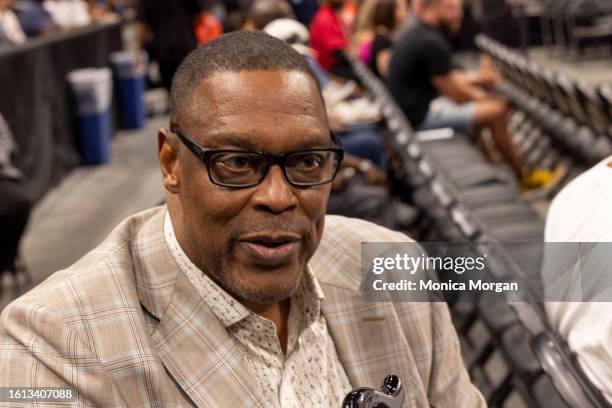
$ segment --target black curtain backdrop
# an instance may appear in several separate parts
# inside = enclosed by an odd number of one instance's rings
[[[78,152],[73,103],[66,80],[66,75],[73,70],[81,68],[110,66],[110,53],[122,49],[121,22],[93,26],[38,39],[34,39],[21,46],[0,50],[0,111],[5,117],[14,134],[19,150],[14,164],[25,173],[24,186],[31,199],[38,200],[66,174],[80,163],[80,157]]]

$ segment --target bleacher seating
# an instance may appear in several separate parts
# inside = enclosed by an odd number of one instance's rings
[[[481,35],[476,40],[478,47],[496,61],[507,81],[496,90],[506,97],[515,107],[509,126],[522,150],[529,153],[529,164],[537,164],[543,167],[549,167],[564,158],[579,165],[592,166],[612,154],[612,109],[607,87],[599,88],[584,81],[577,81],[527,60],[524,56],[511,50],[489,38]]]
[[[494,165],[487,162],[465,137],[446,137],[443,130],[440,137],[421,137],[413,131],[401,111],[389,95],[384,84],[357,60],[351,59],[354,70],[364,87],[381,106],[386,128],[386,143],[393,152],[391,171],[395,179],[404,189],[413,192],[412,197],[425,215],[419,226],[419,240],[423,242],[474,242],[489,255],[491,273],[500,281],[509,279],[522,281],[535,292],[527,291],[519,302],[498,295],[497,299],[481,298],[469,310],[460,312],[461,321],[456,324],[465,343],[474,345],[470,335],[477,321],[484,322],[491,340],[467,357],[471,373],[482,371],[485,381],[479,384],[491,406],[502,406],[513,391],[518,391],[529,406],[582,407],[603,407],[607,406],[600,394],[585,378],[561,339],[549,329],[543,310],[533,297],[540,282],[539,273],[528,272],[520,263],[525,259],[541,259],[544,224],[527,203],[521,199],[516,186]],[[511,372],[500,382],[495,383],[488,379],[482,368],[496,350],[500,351]],[[528,255],[505,241],[533,242]],[[460,305],[456,298],[450,303]]]

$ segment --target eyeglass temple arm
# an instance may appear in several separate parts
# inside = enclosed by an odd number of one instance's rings
[[[204,154],[206,150],[201,147],[192,141],[184,135],[180,128],[176,125],[171,125],[170,130],[178,136],[185,145],[193,152],[197,155],[204,159]]]

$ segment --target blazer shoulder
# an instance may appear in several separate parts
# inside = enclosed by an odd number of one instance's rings
[[[126,219],[115,228],[103,242],[72,265],[65,269],[54,273],[48,278],[27,293],[10,303],[3,312],[35,310],[42,308],[49,311],[74,326],[84,324],[85,316],[100,308],[113,304],[117,307],[140,308],[136,288],[136,277],[134,272],[142,255],[138,253],[138,248],[143,246],[142,231],[162,213],[160,207],[139,213]]]
[[[324,233],[318,248],[309,264],[318,279],[323,283],[342,286],[354,290],[358,290],[361,277],[361,259],[362,243],[414,243],[415,241],[404,233],[392,230],[364,220],[332,215],[326,216]]]

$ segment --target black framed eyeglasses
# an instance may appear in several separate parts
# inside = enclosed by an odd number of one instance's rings
[[[281,168],[286,179],[292,186],[304,188],[318,186],[329,183],[335,178],[343,158],[344,152],[336,135],[331,135],[332,141],[336,146],[323,149],[311,149],[296,151],[275,155],[259,152],[226,149],[218,150],[203,148],[192,140],[176,125],[171,125],[171,131],[177,135],[184,145],[206,165],[210,181],[214,184],[225,187],[238,188],[246,188],[255,186],[262,182],[272,165],[278,164]]]

